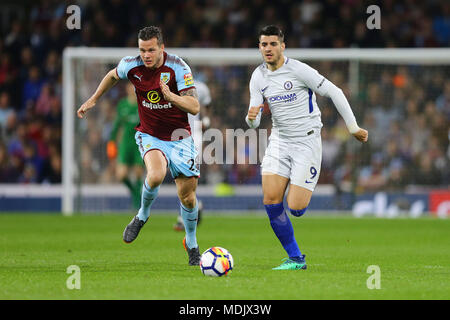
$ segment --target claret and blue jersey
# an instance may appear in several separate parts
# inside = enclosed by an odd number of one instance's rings
[[[182,91],[195,88],[193,78],[190,67],[178,56],[164,52],[164,61],[161,67],[154,69],[146,68],[140,56],[133,57],[129,56],[123,58],[119,63],[116,69],[117,74],[120,79],[128,79],[134,85],[137,98],[140,123],[136,126],[136,130],[149,134],[152,136],[165,141],[178,140],[179,137],[172,138],[172,133],[178,129],[185,129],[190,135],[191,129],[189,125],[187,113],[174,106],[169,102],[165,100],[160,88],[160,80],[166,83],[172,92],[179,95]]]

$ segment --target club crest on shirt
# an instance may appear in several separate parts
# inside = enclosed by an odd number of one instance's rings
[[[162,72],[160,75],[160,77],[161,81],[162,81],[167,84],[169,82],[170,78],[170,73],[168,72]]]
[[[284,83],[284,87],[287,91],[288,90],[292,89],[293,85],[291,81],[287,81]]]

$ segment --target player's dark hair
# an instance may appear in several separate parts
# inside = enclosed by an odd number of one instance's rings
[[[263,27],[259,33],[258,39],[259,38],[263,35],[267,36],[271,36],[274,35],[279,37],[280,43],[283,43],[284,41],[284,36],[283,32],[278,26],[274,25],[270,25]]]
[[[143,41],[149,40],[153,38],[157,39],[158,46],[159,45],[163,44],[163,37],[162,32],[160,28],[155,26],[148,26],[150,27],[145,27],[139,31],[138,35],[138,39],[145,40]]]

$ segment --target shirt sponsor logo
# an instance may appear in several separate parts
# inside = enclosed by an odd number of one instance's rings
[[[142,105],[147,108],[150,109],[167,109],[172,108],[172,107],[171,103],[161,104],[157,103],[161,100],[161,97],[157,91],[152,90],[147,93],[147,98],[150,102],[150,103],[145,100],[142,100]]]
[[[273,103],[274,102],[291,102],[297,100],[297,98],[296,93],[292,93],[290,94],[281,95],[270,97],[269,96],[268,101]]]
[[[191,73],[188,73],[184,75],[184,78],[185,86],[193,85],[193,77]]]
[[[161,98],[158,93],[157,91],[149,91],[147,94],[147,98],[151,103],[155,103],[159,102]]]
[[[154,103],[150,103],[144,100],[143,99],[142,104],[143,106],[149,109],[167,109],[172,108],[172,107],[171,103],[164,104]]]

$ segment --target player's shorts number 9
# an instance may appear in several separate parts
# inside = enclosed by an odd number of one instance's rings
[[[313,167],[311,167],[310,170],[311,175],[312,175],[310,179],[314,179],[317,174],[317,170]]]

